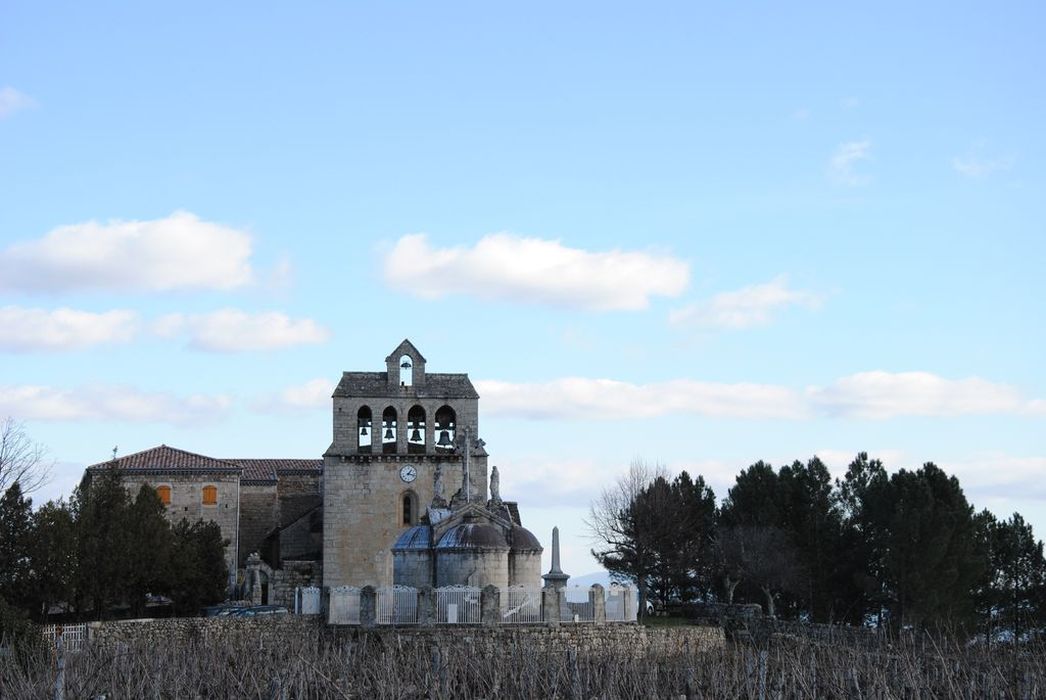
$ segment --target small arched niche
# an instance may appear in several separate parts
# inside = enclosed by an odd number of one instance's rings
[[[397,415],[396,410],[390,406],[384,409],[382,416],[382,452],[386,454],[394,454],[397,450]]]
[[[372,413],[369,406],[363,406],[358,410],[357,422],[358,444],[358,452],[366,454],[371,452],[373,436]]]
[[[415,405],[408,411],[408,453],[417,454],[424,454],[426,450],[426,427],[425,422],[426,418],[424,409],[419,405]]]
[[[401,386],[412,386],[413,382],[413,368],[414,360],[408,355],[404,354],[400,358],[399,362]]]
[[[435,442],[434,446],[437,452],[449,452],[453,450],[455,438],[456,422],[456,415],[454,410],[448,405],[444,405],[437,410],[435,414]]]

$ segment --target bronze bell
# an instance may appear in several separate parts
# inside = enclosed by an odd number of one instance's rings
[[[422,442],[422,437],[419,429],[416,428],[412,431],[410,440],[413,442]]]
[[[394,436],[393,432],[391,428],[386,428],[384,435],[384,439],[390,440],[394,438]]]
[[[368,431],[366,426],[362,426],[360,430],[360,436],[366,436],[368,435]]]
[[[412,367],[411,363],[407,360],[406,360],[401,364],[401,368],[406,369],[408,369]]]
[[[449,437],[449,432],[446,430],[442,430],[439,439],[436,444],[440,447],[447,447],[453,444],[452,443]]]

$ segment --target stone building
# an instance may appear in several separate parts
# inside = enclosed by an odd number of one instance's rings
[[[427,373],[425,357],[406,339],[385,359],[385,372],[344,372],[332,395],[333,440],[321,459],[213,458],[164,445],[88,467],[85,478],[103,468],[118,468],[132,493],[144,482],[156,488],[172,520],[200,518],[217,522],[228,544],[229,586],[251,591],[265,601],[285,602],[291,585],[387,585],[395,582],[444,585],[450,583],[538,584],[541,546],[521,524],[517,505],[499,498],[496,471],[488,475],[488,456],[479,437],[478,395],[467,374]]]

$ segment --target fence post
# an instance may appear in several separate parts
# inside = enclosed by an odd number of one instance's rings
[[[484,587],[481,591],[481,596],[480,600],[481,606],[481,611],[480,619],[482,626],[495,626],[499,624],[501,611],[500,606],[500,591],[498,587],[491,584]]]
[[[560,591],[549,585],[547,585],[541,589],[542,619],[545,624],[555,627],[559,627],[561,614],[560,597]]]
[[[436,597],[435,590],[430,586],[422,586],[418,588],[418,608],[417,612],[418,616],[418,625],[424,627],[431,627],[436,624],[437,614]]]
[[[322,621],[329,623],[330,619],[330,604],[331,590],[329,586],[323,586],[320,591],[320,613]]]
[[[591,586],[589,592],[589,599],[592,605],[593,611],[593,620],[595,624],[606,624],[605,589],[598,583]]]
[[[54,700],[65,700],[65,660],[64,645],[62,637],[63,633],[62,627],[60,625],[56,627],[56,638],[55,636],[57,663],[56,676],[53,691],[53,696]]]
[[[360,626],[366,628],[373,628],[376,624],[377,592],[374,586],[366,585],[360,591]]]

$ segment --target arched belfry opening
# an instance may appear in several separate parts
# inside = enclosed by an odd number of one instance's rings
[[[390,406],[384,409],[382,416],[382,453],[387,454],[394,454],[397,450],[397,411]]]
[[[439,452],[448,452],[452,451],[454,447],[456,424],[456,415],[454,410],[448,405],[444,405],[437,410],[435,416],[435,442],[434,447]]]
[[[400,369],[400,378],[401,386],[405,386],[408,387],[413,386],[413,369],[414,363],[412,358],[408,355],[405,354],[400,357],[399,365]]]
[[[426,360],[412,343],[408,339],[404,339],[386,358],[387,380],[390,389],[405,387],[424,387],[426,374],[425,369]]]
[[[419,405],[415,405],[408,411],[408,453],[417,454],[424,454],[426,450],[426,418],[424,409]]]
[[[366,454],[371,452],[372,439],[373,435],[372,414],[371,409],[365,405],[359,409],[357,418],[358,448],[359,453]]]

